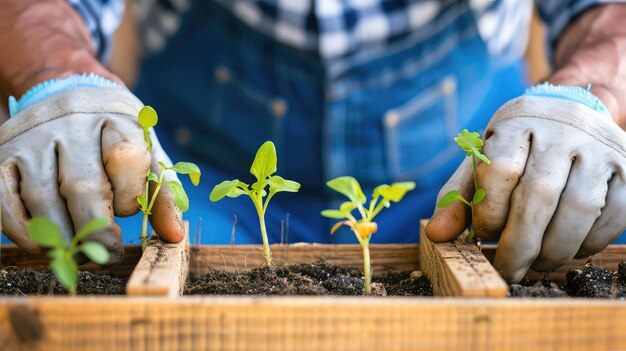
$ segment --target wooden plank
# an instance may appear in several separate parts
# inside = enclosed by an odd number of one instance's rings
[[[429,278],[433,287],[434,294],[438,296],[492,297],[506,297],[508,293],[508,286],[475,244],[466,242],[462,239],[444,243],[433,243],[425,236],[424,232],[427,221],[423,220],[420,224],[420,246],[421,268]]]
[[[25,252],[14,245],[0,245],[0,269],[22,269],[31,268],[37,270],[48,269],[49,259],[46,255],[33,255]],[[85,270],[100,274],[105,274],[125,278],[129,277],[141,256],[141,247],[138,245],[128,245],[124,247],[125,252],[122,261],[114,266],[100,266],[94,263],[88,263],[81,266],[79,270]]]
[[[191,279],[197,279],[206,274],[210,268],[233,272],[262,266],[265,262],[261,247],[256,245],[218,245],[214,246],[191,246],[190,275]],[[299,243],[287,245],[271,245],[272,255],[274,261],[277,266],[302,263],[314,263],[320,261],[342,266],[362,268],[363,262],[361,246],[357,245],[335,245]],[[373,276],[385,275],[389,272],[412,271],[419,269],[419,250],[417,244],[371,244],[370,249]]]
[[[457,298],[444,299],[420,298],[368,298],[365,304],[363,298],[351,297],[338,298],[318,297],[184,297],[176,299],[160,298],[59,298],[38,297],[34,298],[0,298],[0,349],[11,350],[142,350],[297,350],[301,351],[332,350],[424,350],[497,351],[538,350],[565,351],[626,350],[626,301],[571,299],[479,299]]]
[[[163,296],[174,297],[182,294],[187,276],[189,264],[189,253],[188,222],[185,221],[184,225],[185,229],[185,235],[183,239],[180,243],[173,244],[162,241],[155,233],[152,237],[129,279],[126,287],[127,295],[138,296]]]

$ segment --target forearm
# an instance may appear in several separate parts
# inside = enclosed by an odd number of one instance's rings
[[[0,79],[0,97],[5,104],[9,95],[20,96],[32,86],[45,80],[69,76],[74,73],[92,72],[122,84],[120,80],[99,63],[95,57],[90,34],[78,13],[63,0],[3,0],[3,9],[0,13]]]
[[[571,85],[585,87],[590,83],[592,87],[592,91],[606,105],[614,119],[621,126],[626,128],[626,27],[624,23],[626,16],[626,5],[620,4],[599,6],[586,12],[566,29],[560,37],[556,46],[554,54],[555,72],[549,79],[552,84]]]

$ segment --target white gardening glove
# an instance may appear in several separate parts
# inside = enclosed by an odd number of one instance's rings
[[[578,102],[553,97],[523,96],[509,102],[499,109],[487,126],[483,152],[492,161],[490,165],[480,163],[477,170],[477,184],[486,190],[486,198],[475,207],[472,224],[478,237],[490,241],[500,240],[496,253],[494,265],[504,278],[511,282],[519,282],[531,267],[540,271],[551,271],[567,263],[574,257],[586,257],[602,250],[626,228],[626,134],[610,117]],[[426,233],[431,240],[446,241],[458,236],[469,223],[469,209],[458,201],[446,208],[437,209],[427,227]],[[471,163],[467,159],[457,170],[441,190],[439,197],[451,190],[459,190],[463,196],[471,199],[474,192]]]
[[[3,232],[17,245],[30,252],[38,252],[39,248],[26,232],[27,222],[32,217],[47,217],[58,224],[66,238],[70,239],[77,229],[96,217],[109,217],[113,223],[109,228],[90,235],[86,240],[100,242],[111,252],[110,263],[118,262],[123,254],[120,229],[113,221],[113,215],[125,216],[137,213],[139,206],[136,198],[145,190],[146,174],[152,163],[155,171],[160,169],[156,162],[171,163],[157,141],[153,139],[152,158],[148,151],[141,127],[137,124],[137,115],[143,104],[125,88],[77,88],[45,99],[17,114],[0,127],[0,176],[1,220]],[[163,186],[152,211],[153,227],[165,239],[176,242],[183,238],[182,215],[174,203],[169,186]]]

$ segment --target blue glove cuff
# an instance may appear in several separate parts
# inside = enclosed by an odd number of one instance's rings
[[[112,81],[93,73],[84,73],[82,74],[75,74],[65,78],[54,79],[48,80],[38,84],[31,88],[18,100],[14,97],[10,95],[8,103],[10,116],[12,117],[31,106],[51,96],[77,88],[86,87],[123,88],[122,86]]]
[[[547,82],[546,82],[526,89],[524,95],[531,96],[535,96],[550,97],[564,99],[580,103],[585,105],[606,116],[612,120],[612,116],[604,104],[600,100],[600,99],[591,92],[591,84],[588,85],[587,89],[575,86],[569,86],[553,85]]]

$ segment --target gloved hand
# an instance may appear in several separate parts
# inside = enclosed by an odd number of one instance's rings
[[[160,169],[157,162],[171,163],[157,140],[152,140],[152,155],[148,152],[142,129],[136,121],[142,103],[126,88],[78,88],[46,98],[14,116],[0,127],[0,176],[1,220],[3,232],[20,247],[30,252],[38,252],[39,248],[30,238],[26,230],[29,217],[46,217],[57,223],[68,240],[86,222],[97,217],[111,217],[112,226],[89,236],[85,240],[102,243],[111,253],[110,264],[118,262],[123,254],[120,229],[113,221],[113,215],[126,216],[136,213],[139,207],[136,197],[144,191],[147,171],[152,166],[154,171]],[[173,200],[170,188],[165,185],[160,191],[151,216],[153,227],[164,239],[178,243],[183,237],[182,217]],[[170,172],[166,177],[176,177]]]
[[[511,282],[519,282],[530,268],[541,271],[551,271],[567,263],[574,257],[586,257],[602,250],[618,236],[626,227],[626,134],[610,117],[580,103],[561,98],[534,96],[522,96],[507,103],[497,111],[487,126],[483,151],[491,161],[490,166],[482,163],[477,167],[477,184],[486,190],[486,198],[475,207],[472,224],[478,237],[490,241],[500,240],[496,253],[494,265],[504,278]],[[458,201],[446,208],[436,210],[426,229],[427,236],[435,242],[447,241],[459,235],[468,226],[470,210],[462,203]],[[463,196],[470,199],[474,191],[471,163],[467,159],[456,171],[439,193],[439,197],[451,190],[459,190]]]

